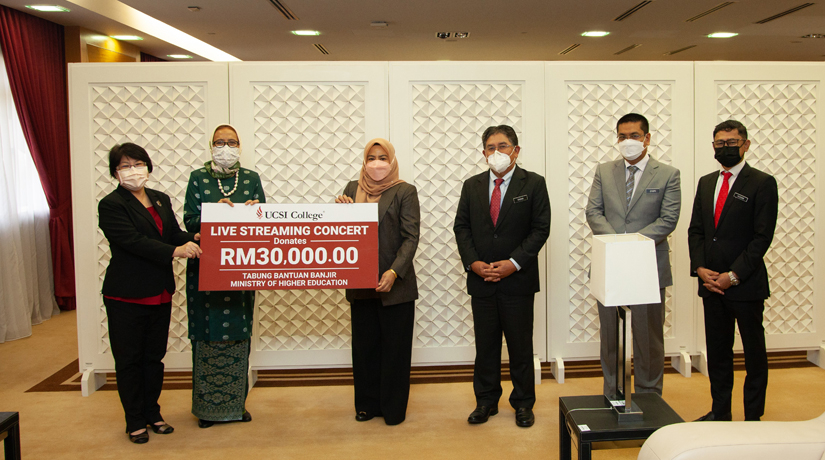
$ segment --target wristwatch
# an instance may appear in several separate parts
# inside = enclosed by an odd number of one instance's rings
[[[736,286],[740,284],[740,280],[737,278],[736,277],[733,271],[729,271],[728,273],[731,285],[732,286]]]

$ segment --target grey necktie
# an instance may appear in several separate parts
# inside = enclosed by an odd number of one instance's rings
[[[631,165],[627,167],[629,174],[626,183],[626,201],[628,208],[631,201],[635,185],[635,173],[640,169],[634,165]]]

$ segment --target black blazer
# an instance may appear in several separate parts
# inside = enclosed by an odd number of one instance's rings
[[[383,306],[392,305],[416,300],[418,296],[417,283],[413,261],[419,241],[420,213],[417,191],[415,186],[402,182],[383,192],[378,204],[379,277],[389,269],[393,269],[398,276],[389,292],[380,294]],[[351,181],[345,188],[343,194],[355,200],[358,181]],[[346,299],[352,303],[355,290],[346,289]]]
[[[472,296],[492,296],[499,290],[504,294],[527,295],[540,291],[538,254],[549,236],[551,212],[545,178],[516,166],[503,200],[497,223],[494,227],[490,214],[489,197],[489,170],[464,181],[456,213],[454,231],[462,265],[467,273],[468,293]],[[486,282],[468,268],[472,263],[479,260],[488,263],[513,258],[521,266],[520,270],[496,283]]]
[[[715,171],[699,179],[688,235],[691,264],[691,276],[698,276],[696,271],[700,266],[720,273],[734,271],[741,282],[738,286],[733,286],[725,291],[725,298],[736,301],[766,300],[770,294],[767,271],[763,258],[772,241],[776,224],[778,204],[777,184],[775,177],[745,165],[730,189],[719,220],[718,227],[714,227],[714,195],[719,171]],[[711,295],[700,278],[698,294],[702,297]]]
[[[121,186],[101,200],[98,207],[99,226],[108,240],[112,255],[106,273],[101,293],[107,296],[127,298],[141,298],[159,295],[165,290],[172,294],[176,287],[172,261],[175,248],[189,241],[194,241],[194,233],[188,233],[181,230],[173,210],[170,199],[166,194],[148,188],[144,189],[154,208],[160,216],[163,224],[162,236],[152,216],[138,199],[132,193]]]

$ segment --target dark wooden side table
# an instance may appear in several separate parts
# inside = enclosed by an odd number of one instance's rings
[[[21,448],[19,422],[19,416],[18,412],[0,412],[0,440],[4,440],[5,460],[21,460]]]
[[[579,460],[591,460],[592,442],[642,440],[649,438],[652,433],[663,426],[684,421],[657,393],[635,393],[632,400],[640,407],[644,414],[644,420],[621,423],[603,395],[559,397],[560,460],[571,460],[571,442],[575,439]]]

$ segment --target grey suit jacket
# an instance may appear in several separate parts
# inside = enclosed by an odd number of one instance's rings
[[[667,237],[676,227],[679,218],[681,205],[680,174],[678,169],[651,158],[646,166],[629,205],[626,201],[626,172],[624,159],[603,163],[597,166],[590,192],[586,212],[587,221],[594,235],[625,233],[639,233],[655,240],[659,282],[661,288],[673,285]]]
[[[400,183],[383,192],[378,204],[379,277],[389,269],[393,269],[398,276],[389,292],[380,294],[383,306],[393,305],[418,299],[417,281],[413,261],[419,241],[420,211],[416,187],[407,183]],[[343,194],[355,200],[358,182],[350,181],[345,188]],[[354,298],[355,290],[347,289],[346,299],[351,302]]]

